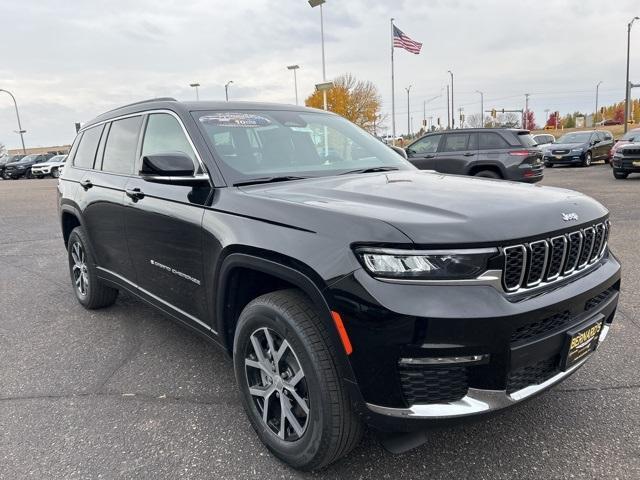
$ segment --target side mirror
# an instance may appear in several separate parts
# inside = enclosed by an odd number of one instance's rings
[[[389,147],[390,148],[405,159],[408,159],[408,157],[407,153],[403,148],[392,145],[388,145]]]
[[[600,140],[598,139],[594,139],[592,142],[593,145],[600,143]]]
[[[142,167],[139,173],[142,179],[149,182],[171,184],[192,185],[210,181],[207,174],[196,175],[194,164],[191,158],[185,154],[180,152],[169,152],[144,156],[142,160]]]

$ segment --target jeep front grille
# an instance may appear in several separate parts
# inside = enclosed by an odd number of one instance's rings
[[[535,287],[541,284],[546,284],[560,280],[595,263],[604,253],[606,249],[609,229],[609,222],[604,222],[548,239],[504,247],[503,287],[508,292],[514,292]]]

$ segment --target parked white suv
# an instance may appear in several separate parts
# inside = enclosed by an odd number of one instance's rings
[[[33,176],[39,178],[43,178],[48,175],[50,175],[54,178],[58,178],[60,174],[62,168],[67,158],[67,155],[56,155],[46,162],[32,166],[31,172]]]

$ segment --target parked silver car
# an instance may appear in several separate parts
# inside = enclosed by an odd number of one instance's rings
[[[67,155],[56,155],[46,162],[32,166],[31,172],[33,176],[39,178],[43,178],[49,175],[54,178],[58,178],[60,174],[61,170],[67,158]]]

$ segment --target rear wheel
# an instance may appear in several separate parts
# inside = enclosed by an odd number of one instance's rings
[[[616,179],[625,179],[628,177],[629,173],[617,171],[615,170],[614,169],[613,174]]]
[[[479,177],[488,178],[499,179],[503,178],[497,172],[490,170],[481,170],[474,174],[474,176]]]
[[[582,165],[584,167],[588,167],[591,165],[592,161],[592,153],[590,152],[586,152],[583,160]]]
[[[334,353],[329,345],[328,334],[315,307],[306,296],[296,290],[284,290],[263,295],[250,302],[241,313],[234,338],[234,369],[243,404],[251,423],[261,440],[275,456],[295,468],[309,470],[322,468],[346,454],[359,443],[362,432],[361,421],[351,409],[349,398],[338,372]]]
[[[79,302],[87,309],[96,309],[106,307],[112,305],[115,301],[118,294],[118,290],[108,286],[101,282],[98,278],[95,260],[83,227],[76,227],[70,234],[68,242],[68,259],[72,284],[74,291]]]

